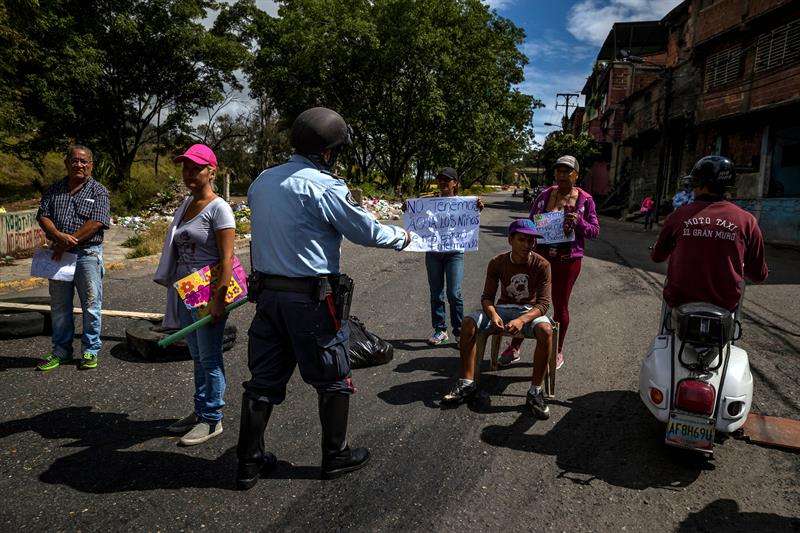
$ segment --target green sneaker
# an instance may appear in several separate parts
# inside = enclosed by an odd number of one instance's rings
[[[53,370],[59,367],[62,362],[60,358],[51,353],[46,356],[37,366],[37,370],[42,371],[48,371]]]
[[[95,369],[98,365],[98,356],[90,353],[84,353],[79,363],[79,369]]]

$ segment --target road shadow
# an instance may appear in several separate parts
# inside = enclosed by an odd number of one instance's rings
[[[720,499],[711,503],[701,510],[695,513],[690,513],[686,519],[675,530],[680,533],[686,533],[699,531],[713,533],[736,533],[744,531],[761,532],[800,531],[800,518],[783,516],[771,513],[747,512],[741,512],[736,501],[729,499]]]
[[[458,345],[454,342],[438,345],[429,345],[425,339],[385,339],[385,341],[392,345],[396,350],[411,351],[416,351],[442,349],[458,349]]]
[[[58,409],[28,418],[0,424],[0,439],[31,430],[47,440],[73,439],[63,448],[83,448],[76,453],[58,458],[38,477],[44,483],[67,486],[85,493],[101,494],[162,489],[201,488],[217,488],[235,491],[236,447],[231,447],[221,456],[213,460],[192,456],[187,453],[140,449],[144,443],[152,439],[172,435],[165,429],[174,419],[143,421],[130,420],[127,414],[95,411],[88,406]],[[282,479],[315,479],[319,477],[319,469],[315,467],[295,466],[286,462],[280,462],[274,477]]]
[[[111,347],[110,355],[119,360],[130,363],[142,364],[165,363],[180,362],[191,361],[191,357],[188,355],[188,351],[170,350],[166,350],[159,356],[151,358],[144,358],[129,348],[126,342],[122,342]]]
[[[429,372],[431,378],[399,384],[377,394],[380,399],[391,405],[407,405],[420,402],[427,407],[435,409],[452,407],[441,404],[441,399],[452,387],[460,367],[460,360],[459,356],[443,357],[432,356],[417,358],[398,364],[393,371],[406,374],[414,372]],[[488,374],[490,361],[484,360],[481,365],[480,392],[468,405],[470,409],[480,412],[498,412],[518,409],[514,407],[492,408],[490,396],[502,396],[507,387],[515,382],[530,381],[530,374],[518,375]],[[508,368],[531,366],[531,364],[521,363]]]
[[[0,372],[2,372],[13,369],[28,368],[35,368],[41,360],[41,358],[29,357],[0,357]]]
[[[526,434],[537,421],[527,413],[521,414],[510,426],[490,425],[482,430],[481,439],[491,445],[539,454],[554,455],[558,466],[562,471],[558,476],[582,485],[589,485],[596,479],[612,485],[638,490],[649,488],[677,489],[691,485],[703,470],[713,469],[713,465],[700,456],[667,447],[663,443],[663,428],[645,411],[635,391],[600,391],[563,401],[551,402],[568,408],[566,413],[545,435]]]

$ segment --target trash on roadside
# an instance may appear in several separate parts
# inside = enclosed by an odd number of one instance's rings
[[[402,216],[402,202],[390,202],[383,199],[375,198],[366,198],[362,203],[363,207],[378,220],[400,220]]]

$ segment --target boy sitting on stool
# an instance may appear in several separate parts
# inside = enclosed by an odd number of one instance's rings
[[[534,252],[536,238],[541,236],[530,219],[519,219],[511,223],[508,230],[508,239],[512,251],[495,256],[488,264],[485,283],[481,300],[482,311],[477,311],[466,317],[463,323],[459,347],[461,359],[460,377],[451,391],[442,398],[443,403],[460,403],[471,398],[477,390],[474,380],[476,352],[476,338],[479,333],[504,331],[513,335],[521,333],[536,337],[532,382],[526,398],[526,405],[537,418],[545,419],[549,418],[549,409],[545,401],[541,385],[551,349],[552,337],[551,320],[545,315],[551,303],[551,279],[549,262]],[[506,361],[500,359],[501,366],[507,366],[517,359]],[[500,298],[495,302],[498,285],[500,289]]]

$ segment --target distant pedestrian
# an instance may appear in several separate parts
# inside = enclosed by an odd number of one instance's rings
[[[644,216],[644,227],[645,231],[649,231],[652,227],[654,218],[654,209],[655,203],[651,196],[646,196],[643,200],[640,207],[640,211]]]
[[[553,317],[559,324],[559,335],[557,361],[557,369],[564,364],[563,346],[570,323],[569,301],[573,287],[580,273],[585,244],[585,239],[595,239],[599,234],[599,223],[593,198],[589,193],[575,186],[579,173],[579,164],[575,157],[566,155],[559,158],[555,165],[556,184],[542,191],[534,201],[530,213],[530,217],[547,212],[563,211],[565,215],[564,235],[574,232],[575,241],[551,245],[537,245],[536,251],[548,260],[551,265]],[[513,339],[501,356],[505,359],[517,359],[522,339]]]
[[[235,219],[230,205],[215,193],[212,185],[217,173],[217,159],[210,147],[196,143],[175,159],[175,163],[182,163],[183,182],[190,192],[176,212],[167,233],[164,248],[155,278],[156,282],[167,286],[169,293],[167,314],[177,311],[177,317],[167,317],[167,322],[177,321],[181,329],[193,323],[196,317],[182,302],[177,302],[178,297],[172,283],[206,266],[220,265],[219,279],[212,289],[208,310],[214,322],[189,334],[186,339],[194,365],[194,410],[168,427],[171,432],[184,434],[179,443],[186,446],[200,444],[222,433],[222,421],[226,381],[223,360],[223,336],[226,323],[225,299],[231,276],[235,231]]]
[[[50,187],[42,198],[37,215],[38,222],[53,246],[53,259],[61,259],[64,253],[76,254],[75,274],[72,281],[49,280],[49,291],[51,300],[52,350],[37,367],[41,371],[53,370],[72,358],[74,333],[73,300],[76,291],[81,304],[83,325],[81,338],[82,354],[78,364],[80,369],[92,369],[97,367],[101,344],[101,312],[103,291],[102,282],[104,273],[103,256],[103,244],[104,230],[110,227],[110,206],[108,189],[92,178],[93,156],[89,148],[79,145],[70,146],[65,159],[67,176]]]
[[[692,176],[686,176],[681,180],[682,184],[682,189],[675,194],[672,201],[674,210],[676,210],[680,207],[687,205],[694,200],[694,194],[692,184]]]

